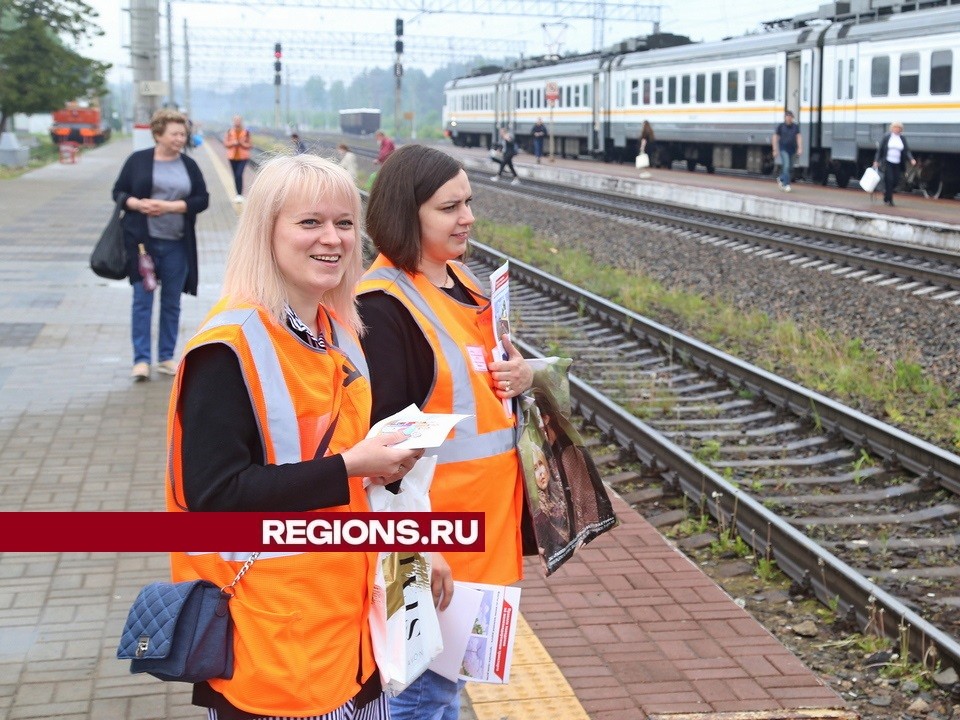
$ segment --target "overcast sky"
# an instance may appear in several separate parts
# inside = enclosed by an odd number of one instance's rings
[[[183,22],[187,17],[192,37],[207,28],[240,28],[297,29],[314,28],[323,33],[342,32],[393,33],[396,13],[391,11],[359,11],[305,8],[280,8],[257,3],[215,4],[176,0],[172,3],[175,46],[181,45]],[[584,52],[592,49],[593,23],[588,20],[568,20],[561,22],[554,18],[533,18],[448,14],[405,18],[407,36],[429,36],[435,38],[472,36],[526,43],[526,55],[539,55],[559,47],[560,52]],[[815,0],[782,0],[772,3],[763,3],[756,0],[675,0],[661,5],[661,31],[690,36],[694,40],[715,40],[757,29],[761,21],[814,12],[820,4]],[[99,21],[106,34],[83,53],[112,63],[118,68],[111,77],[114,81],[129,78],[129,50],[125,49],[129,36],[129,15],[120,9],[127,6],[126,0],[85,0],[100,13]],[[648,34],[653,29],[649,22],[629,23],[607,21],[604,30],[604,44],[609,45],[623,38]],[[359,68],[339,67],[319,74],[346,79],[356,73]],[[166,21],[161,23],[161,42],[166,43]],[[161,14],[165,17],[166,1],[160,0]],[[269,77],[271,59],[268,54],[265,63]],[[239,61],[234,56],[224,62],[228,65]],[[251,48],[246,53],[263,52],[262,48]],[[198,76],[195,81],[199,86],[204,81]],[[379,61],[371,66],[384,66]]]

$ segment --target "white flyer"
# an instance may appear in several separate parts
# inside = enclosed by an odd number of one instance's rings
[[[460,678],[467,681],[496,684],[505,684],[509,682],[519,610],[520,587],[472,583],[460,583],[460,585],[482,591],[483,597],[467,642],[460,669]]]
[[[423,413],[416,405],[412,404],[397,413],[376,423],[369,432],[367,438],[401,431],[408,438],[392,447],[403,449],[432,448],[440,446],[458,422],[472,415],[454,414]]]
[[[492,272],[490,276],[490,285],[491,291],[490,295],[492,312],[493,333],[495,340],[495,345],[492,351],[494,360],[506,360],[506,354],[502,342],[502,337],[505,333],[510,338],[510,324],[509,271],[509,260]]]

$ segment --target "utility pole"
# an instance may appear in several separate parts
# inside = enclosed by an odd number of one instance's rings
[[[188,25],[186,17],[183,22],[183,36],[184,58],[184,106],[188,117],[190,117],[192,112],[190,77],[190,55],[189,46]]]
[[[394,135],[399,135],[401,119],[401,81],[403,73],[403,68],[401,60],[403,51],[403,22],[402,18],[396,18],[396,38],[395,45],[396,59],[394,71],[395,79]]]
[[[172,13],[171,0],[166,0],[166,16],[167,21],[166,25],[167,33],[167,77],[169,85],[168,90],[168,105],[176,110],[177,106],[174,95],[174,87],[173,58],[174,54],[172,22]]]
[[[281,65],[282,51],[281,42],[276,42],[274,53],[275,61],[274,65],[275,75],[274,80],[275,94],[274,129],[280,129],[280,91],[282,79],[281,76]]]
[[[158,97],[167,94],[163,82],[158,82],[159,72],[158,62],[160,53],[159,40],[159,0],[130,0],[130,44],[131,64],[134,93],[133,121],[134,125],[134,149],[144,149],[153,145],[152,135],[150,131],[150,121],[158,106]]]

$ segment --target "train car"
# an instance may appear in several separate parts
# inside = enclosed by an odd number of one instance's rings
[[[497,90],[501,85],[502,69],[487,67],[479,69],[476,75],[452,80],[445,85],[445,100],[442,112],[442,120],[445,134],[456,146],[490,148],[496,135],[496,121],[497,113],[495,106]]]
[[[931,196],[954,196],[960,189],[960,83],[956,68],[960,42],[960,7],[927,8],[914,3],[852,1],[821,6],[817,14],[773,23],[774,30],[716,42],[683,44],[658,40],[659,35],[636,39],[592,54],[554,60],[525,61],[512,68],[496,68],[447,83],[444,113],[445,129],[453,142],[467,146],[489,145],[498,126],[508,126],[524,145],[529,141],[529,128],[539,116],[550,123],[555,153],[630,163],[637,154],[642,120],[651,121],[658,142],[653,164],[668,168],[680,160],[692,171],[699,166],[770,174],[775,167],[769,139],[786,110],[794,111],[805,140],[796,173],[824,184],[832,174],[841,188],[870,165],[878,142],[893,119],[905,123],[905,134],[918,161],[918,171],[908,174],[908,182]],[[544,96],[547,84],[560,94],[552,108]]]
[[[111,129],[103,123],[100,107],[96,105],[82,105],[78,102],[69,102],[63,108],[52,113],[53,124],[50,129],[51,140],[56,144],[71,142],[81,145],[99,145],[110,139]]]
[[[675,160],[685,161],[689,170],[701,164],[710,172],[716,168],[769,172],[773,165],[770,136],[787,108],[793,111],[804,131],[814,122],[819,96],[818,42],[822,33],[806,29],[761,34],[726,40],[616,56],[607,63],[609,77],[601,120],[604,130],[605,156],[626,161],[638,155],[641,124],[647,119],[655,131],[657,152],[650,162],[655,166],[669,167]],[[798,166],[806,167],[810,160],[810,144],[805,144]]]
[[[881,21],[858,24],[851,20],[832,24],[825,37],[823,55],[823,99],[820,143],[824,149],[828,166],[843,187],[851,177],[857,177],[872,163],[877,145],[892,121],[904,122],[904,134],[918,163],[916,174],[912,173],[915,184],[929,197],[953,197],[960,189],[960,62],[960,7],[951,7],[890,15]]]
[[[340,131],[346,134],[365,135],[373,134],[380,129],[381,117],[381,112],[379,109],[367,108],[355,108],[340,110]]]

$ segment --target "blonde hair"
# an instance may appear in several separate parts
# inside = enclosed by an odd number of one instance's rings
[[[320,302],[342,322],[359,332],[362,326],[356,309],[355,287],[363,271],[363,246],[361,200],[353,180],[338,164],[314,155],[276,156],[260,168],[244,203],[244,208],[228,254],[222,294],[236,302],[250,302],[262,306],[279,322],[284,322],[287,293],[284,281],[276,262],[273,247],[274,228],[281,209],[290,198],[297,198],[313,204],[331,196],[348,202],[354,215],[355,246],[351,255],[344,257],[344,273],[341,282],[323,295]]]
[[[154,138],[158,138],[163,135],[166,130],[168,124],[174,123],[177,124],[187,125],[187,119],[184,114],[176,110],[169,108],[164,108],[155,112],[152,117],[150,123],[151,131]]]
[[[895,121],[891,123],[889,128],[891,131],[896,128],[902,131],[903,129],[903,123],[899,121]]]

